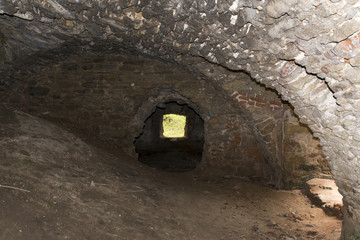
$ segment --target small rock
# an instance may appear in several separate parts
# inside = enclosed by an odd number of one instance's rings
[[[91,181],[90,186],[92,189],[93,187],[94,189],[95,185],[94,181]]]
[[[266,225],[269,227],[273,227],[278,226],[276,222],[274,221],[272,221]]]
[[[294,218],[297,220],[302,221],[303,219],[300,215],[294,212],[291,212],[291,214],[293,217]]]
[[[309,236],[315,236],[319,233],[316,231],[308,231],[307,234]]]
[[[227,174],[223,176],[223,178],[228,179],[230,179],[234,177],[234,175],[232,174]]]

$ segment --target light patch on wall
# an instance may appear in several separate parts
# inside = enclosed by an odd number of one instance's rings
[[[230,19],[231,21],[229,22],[233,25],[237,24],[236,23],[236,21],[238,17],[238,15],[232,15]]]
[[[163,114],[162,129],[162,136],[166,138],[183,138],[185,137],[186,117],[187,116],[175,114],[165,114],[164,116]]]

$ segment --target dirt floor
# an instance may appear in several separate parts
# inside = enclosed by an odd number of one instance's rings
[[[341,220],[325,215],[322,209],[312,206],[308,199],[299,190],[291,191],[279,191],[235,178],[206,181],[197,179],[193,172],[183,173],[167,173],[152,169],[117,151],[108,151],[87,143],[66,130],[48,122],[20,112],[9,112],[0,106],[0,239],[8,240],[23,239],[29,240],[54,239],[94,240],[107,239],[135,240],[186,239],[200,240],[281,239],[339,239],[341,228]]]

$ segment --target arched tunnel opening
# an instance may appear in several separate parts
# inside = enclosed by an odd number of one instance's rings
[[[204,123],[199,114],[186,104],[179,104],[175,102],[167,102],[155,108],[157,109],[146,119],[142,133],[138,136],[134,142],[135,150],[138,154],[139,161],[147,165],[163,171],[178,172],[189,171],[195,168],[202,158],[203,147],[204,143]]]

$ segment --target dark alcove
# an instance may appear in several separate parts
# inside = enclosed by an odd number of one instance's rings
[[[155,112],[148,117],[145,122],[143,132],[134,140],[135,149],[139,156],[139,161],[151,167],[161,170],[175,172],[180,172],[192,170],[201,161],[204,141],[204,123],[200,116],[190,107],[186,104],[179,104],[175,102],[168,102],[156,108]],[[173,129],[167,130],[169,122],[175,129],[179,124],[180,128],[174,136],[165,131],[176,132]],[[182,123],[177,122],[176,117],[181,118]],[[185,125],[181,126],[184,122],[185,117]],[[174,119],[171,118],[176,115]]]

